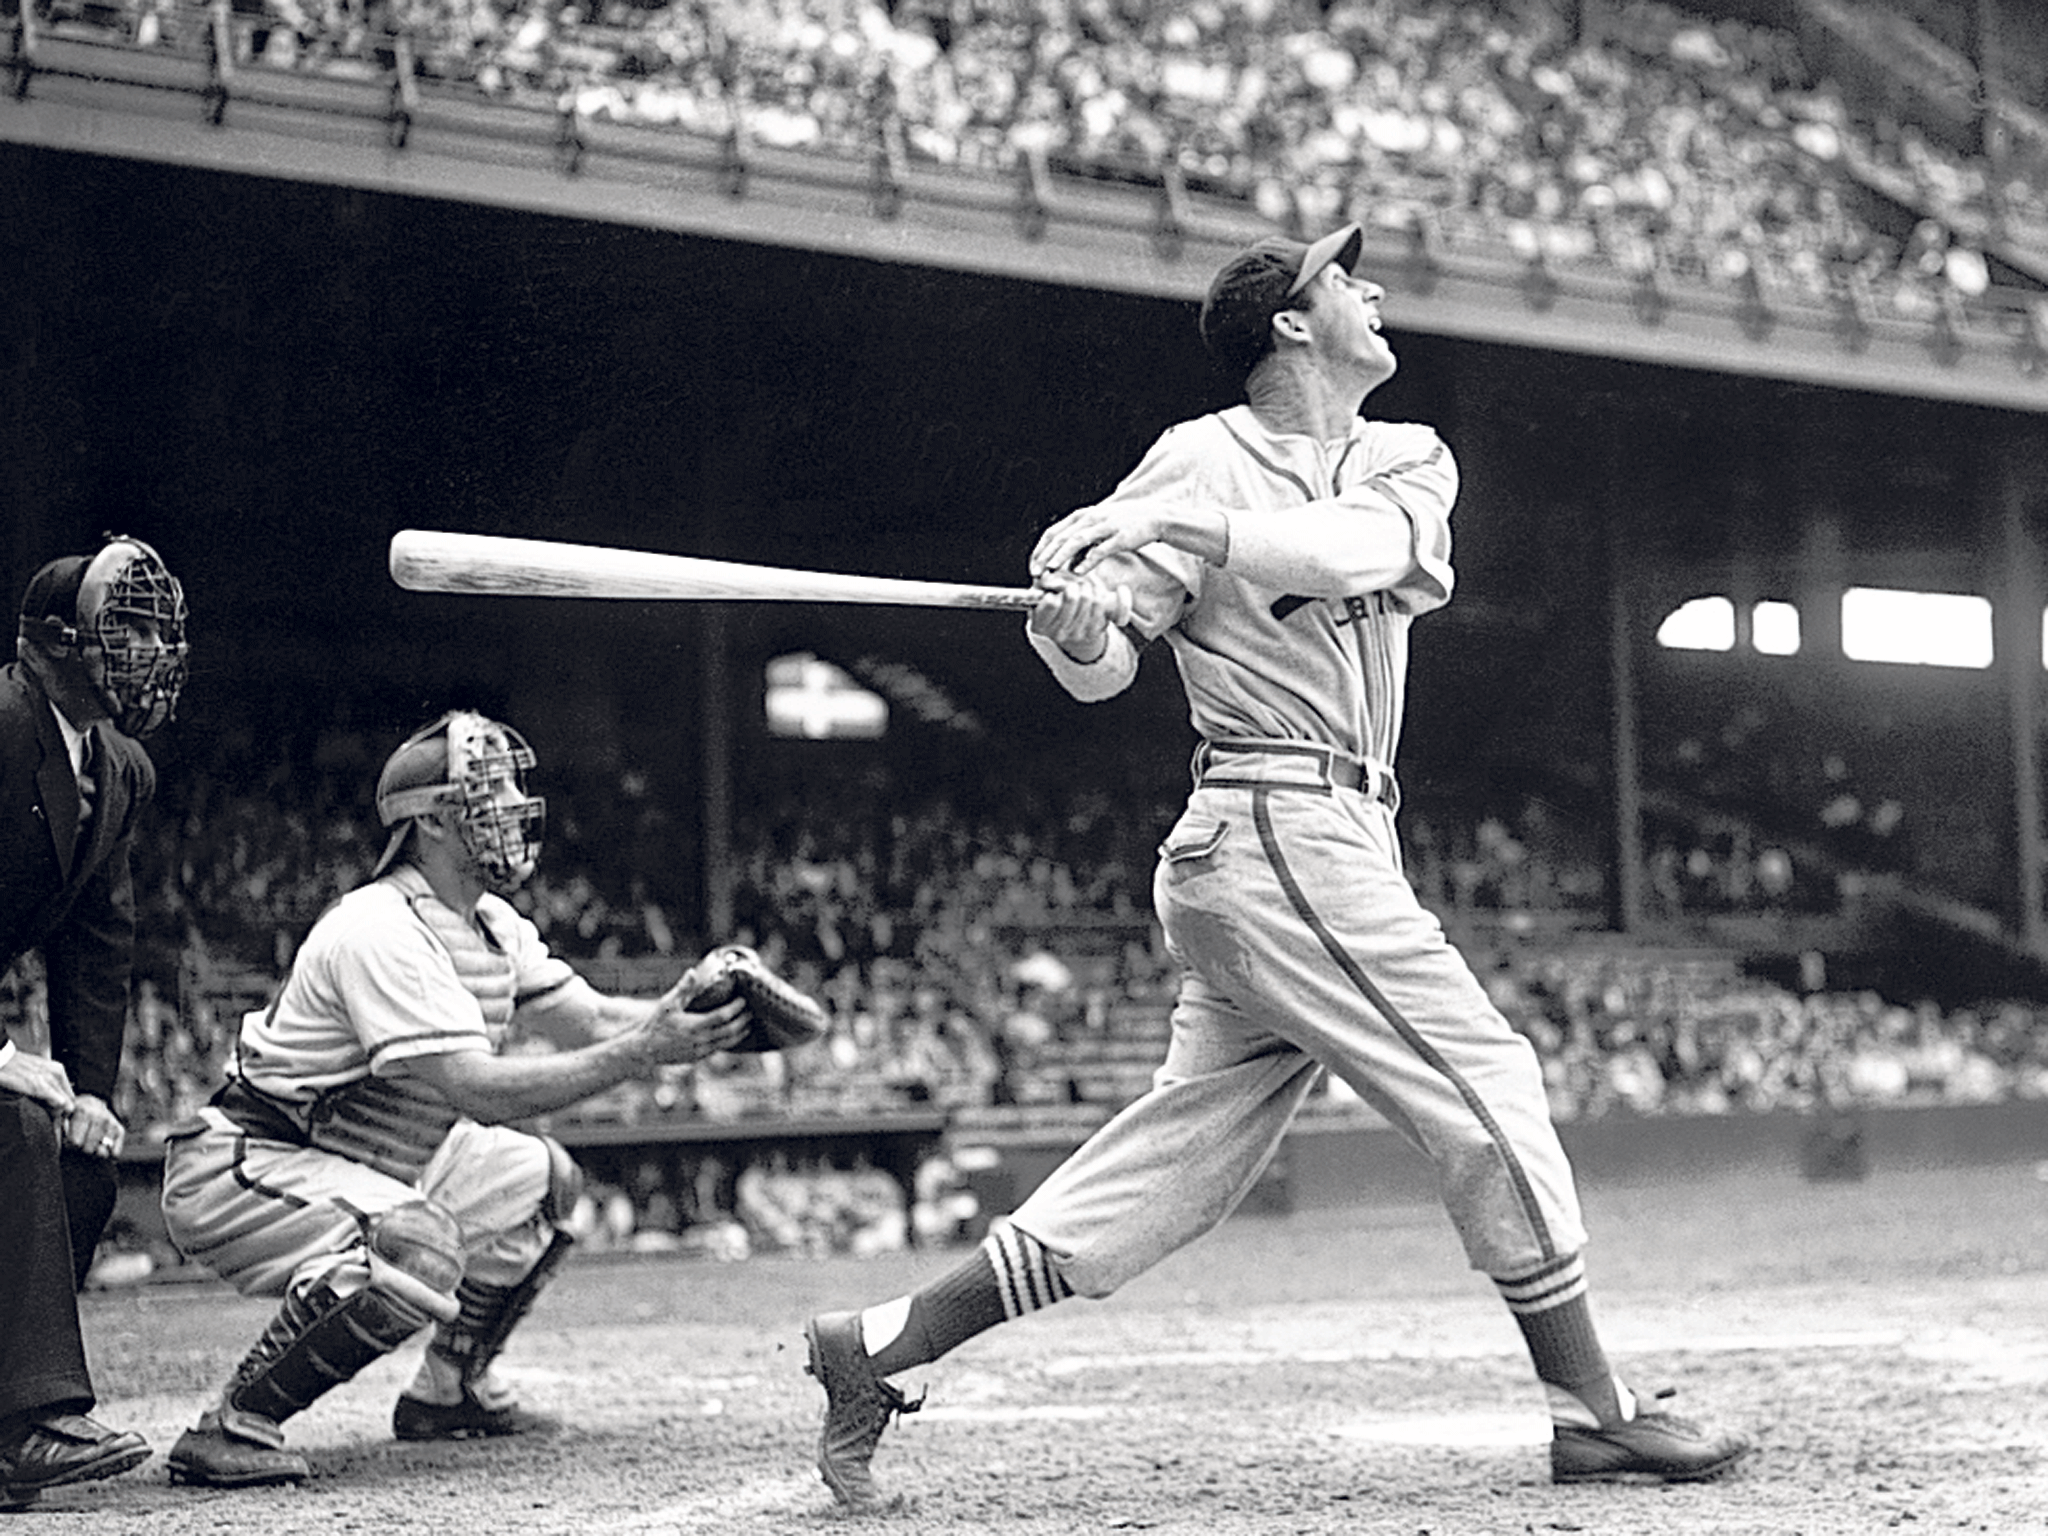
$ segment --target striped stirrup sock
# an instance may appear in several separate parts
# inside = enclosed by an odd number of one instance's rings
[[[1005,1222],[999,1222],[959,1266],[912,1294],[865,1310],[862,1314],[862,1336],[875,1372],[884,1376],[932,1362],[985,1329],[1052,1305],[1074,1294],[1043,1245]]]
[[[1562,1422],[1578,1422],[1592,1428],[1633,1417],[1633,1397],[1616,1381],[1591,1317],[1587,1277],[1582,1255],[1574,1254],[1514,1279],[1495,1278],[1496,1285],[1525,1339],[1537,1376],[1548,1389],[1553,1417]]]

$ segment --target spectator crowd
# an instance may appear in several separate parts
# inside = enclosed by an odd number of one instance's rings
[[[710,942],[743,941],[829,1010],[827,1040],[791,1057],[752,1058],[610,1093],[585,1113],[626,1123],[685,1113],[715,1118],[857,1116],[904,1108],[972,1111],[1118,1105],[1142,1086],[1163,1047],[1175,976],[1143,901],[1150,865],[1127,854],[1171,809],[1136,816],[1096,789],[1019,790],[970,802],[943,780],[921,791],[879,772],[843,775],[740,807],[732,932],[695,938],[680,907],[616,869],[616,827],[581,821],[563,795],[540,871],[516,897],[551,945],[616,989],[653,994]],[[1615,1113],[1720,1113],[1863,1103],[1962,1102],[2048,1094],[2048,1030],[2035,1030],[2035,1007],[2015,1002],[1944,1011],[1917,999],[1795,992],[1746,977],[1732,954],[1705,961],[1677,943],[1649,950],[1602,933],[1606,891],[1596,835],[1534,795],[1511,807],[1422,802],[1403,813],[1412,880],[1454,933],[1472,935],[1499,1007],[1539,1048],[1560,1119]],[[263,1005],[318,911],[367,875],[381,841],[346,750],[315,748],[337,771],[279,770],[240,788],[187,768],[170,771],[138,865],[143,956],[120,1108],[142,1139],[190,1113],[216,1085],[242,1011]],[[1652,840],[1652,866],[1690,872],[1650,881],[1657,918],[1828,907],[1826,883],[1806,864],[1723,818],[1698,835]],[[37,979],[20,969],[0,989],[0,1009],[33,1015]]]
[[[1991,290],[1999,250],[2048,251],[2040,150],[2008,126],[1998,161],[1964,154],[1817,71],[1790,32],[1650,0],[1478,7],[1446,0],[1205,0],[1181,7],[1110,0],[586,0],[218,0],[24,0],[47,20],[135,46],[205,55],[218,15],[232,18],[230,54],[242,68],[380,78],[399,68],[418,87],[548,111],[567,126],[603,120],[718,141],[743,158],[748,145],[1016,177],[1023,168],[1157,184],[1168,174],[1200,192],[1247,203],[1278,224],[1321,227],[1352,217],[1448,250],[1477,249],[1808,304],[1848,301],[1905,319],[2018,324]]]
[[[607,1092],[564,1124],[646,1130],[682,1123],[851,1122],[904,1113],[939,1113],[961,1126],[1024,1128],[1093,1123],[1138,1093],[1164,1052],[1175,976],[1141,896],[1150,870],[1137,851],[1171,813],[1089,787],[974,794],[944,777],[921,789],[878,769],[807,780],[804,790],[750,800],[737,817],[733,932],[697,939],[679,907],[619,866],[620,827],[576,813],[579,800],[632,801],[591,789],[560,795],[540,873],[516,897],[553,945],[609,989],[653,995],[710,941],[745,941],[829,1011],[828,1037],[796,1054],[725,1058]],[[1602,932],[1605,893],[1595,840],[1546,799],[1491,806],[1423,797],[1402,815],[1412,878],[1466,947],[1497,1005],[1537,1049],[1558,1119],[1826,1110],[2048,1098],[2048,1031],[2038,1002],[1994,999],[1966,1008],[1815,986],[1799,991],[1745,974],[1736,954],[1671,941],[1657,948]],[[318,911],[367,875],[381,840],[364,805],[363,752],[330,730],[297,762],[250,774],[231,735],[214,742],[215,764],[171,764],[138,863],[143,956],[117,1106],[140,1147],[192,1112],[218,1085],[243,1012],[265,1004]],[[682,1247],[729,1259],[763,1247],[867,1252],[972,1229],[976,1199],[942,1154],[931,1159],[912,1196],[874,1167],[747,1160],[681,1193],[659,1178],[594,1190],[578,1223],[594,1246]],[[1648,856],[1691,873],[1653,886],[1663,918],[1827,907],[1826,883],[1809,864],[1726,820],[1653,842]],[[40,1001],[31,961],[0,982],[0,1015],[34,1022]],[[1313,1104],[1314,1114],[1364,1113],[1334,1082]]]

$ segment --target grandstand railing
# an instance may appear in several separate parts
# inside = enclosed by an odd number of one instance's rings
[[[587,23],[524,76],[506,70],[494,90],[448,73],[447,46],[396,27],[382,9],[349,11],[353,28],[281,68],[255,42],[284,24],[228,3],[51,6],[50,0],[18,0],[0,59],[11,100],[0,104],[0,139],[255,175],[361,187],[1117,290],[1195,297],[1222,256],[1275,226],[1245,196],[1193,182],[1168,149],[1141,163],[1081,162],[1022,146],[1000,163],[946,166],[913,156],[887,93],[875,93],[852,136],[793,150],[765,142],[746,112],[730,60],[713,50],[687,123],[622,122],[590,109],[574,82],[628,42]],[[1483,220],[1442,209],[1427,214],[1366,208],[1373,264],[1394,291],[1393,323],[1421,332],[2037,411],[2048,410],[2048,304],[2038,292],[2004,288],[1940,301],[1924,319],[1884,313],[1857,274],[1844,270],[1828,303],[1770,291],[1758,281],[1718,288],[1648,266],[1634,273],[1509,245]]]

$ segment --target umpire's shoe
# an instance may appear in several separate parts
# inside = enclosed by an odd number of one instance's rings
[[[203,1413],[196,1426],[183,1432],[167,1457],[172,1482],[211,1487],[234,1488],[297,1483],[311,1475],[306,1458],[283,1448],[283,1432],[273,1421],[253,1413],[215,1408]]]
[[[861,1339],[858,1313],[838,1312],[817,1315],[804,1325],[808,1351],[807,1372],[821,1383],[828,1398],[819,1441],[817,1463],[820,1475],[841,1505],[854,1510],[876,1510],[888,1504],[872,1480],[869,1463],[891,1416],[918,1411],[924,1399],[908,1402],[901,1391],[873,1372]]]
[[[137,1434],[112,1429],[81,1413],[40,1412],[14,1421],[0,1444],[0,1490],[15,1508],[30,1504],[41,1489],[107,1478],[129,1471],[147,1461],[151,1453],[147,1442]]]
[[[1734,1467],[1752,1449],[1750,1441],[1738,1432],[1709,1429],[1684,1418],[1663,1412],[1641,1410],[1629,1421],[1596,1429],[1556,1424],[1551,1449],[1552,1482],[1563,1483],[1602,1481],[1647,1483],[1692,1482],[1715,1478]]]

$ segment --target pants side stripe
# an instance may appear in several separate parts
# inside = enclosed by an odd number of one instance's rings
[[[1265,855],[1293,909],[1349,981],[1386,1020],[1399,1038],[1429,1067],[1451,1085],[1485,1131],[1502,1158],[1525,1215],[1547,1258],[1558,1252],[1525,1171],[1489,1109],[1472,1088],[1425,1038],[1405,1019],[1321,919],[1289,867],[1273,827],[1270,808],[1271,786],[1253,789],[1253,818]]]

